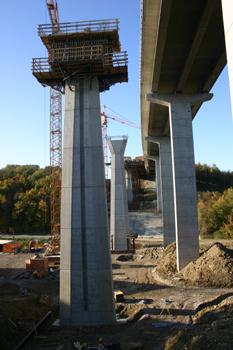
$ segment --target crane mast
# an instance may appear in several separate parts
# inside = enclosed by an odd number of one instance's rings
[[[59,24],[59,20],[58,7],[56,1],[56,0],[55,1],[55,6],[53,0],[47,0],[46,2],[51,22],[51,23],[53,26],[57,26]]]
[[[60,227],[61,205],[61,186],[62,164],[62,94],[58,91],[50,88],[50,203],[51,225],[52,246],[59,244],[60,240]],[[59,25],[59,20],[58,7],[56,1],[54,5],[53,0],[47,0],[46,3],[52,25],[57,28]]]

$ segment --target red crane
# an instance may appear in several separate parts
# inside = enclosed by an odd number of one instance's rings
[[[61,187],[62,165],[62,94],[58,91],[50,88],[50,204],[51,224],[51,228],[52,244],[60,240],[60,221],[61,199]],[[59,25],[59,18],[57,2],[52,0],[46,0],[46,3],[52,25],[54,29],[58,29]]]
[[[108,199],[109,197],[108,178],[108,158],[107,139],[107,118],[120,122],[122,124],[124,124],[132,126],[137,128],[140,129],[140,126],[137,125],[127,120],[122,119],[118,117],[112,116],[108,114],[106,114],[105,110],[106,106],[104,104],[103,107],[103,111],[101,114],[102,118],[103,138],[103,151],[104,157],[105,175],[106,187],[107,195]]]

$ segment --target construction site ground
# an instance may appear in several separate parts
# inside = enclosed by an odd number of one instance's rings
[[[170,245],[164,252],[162,244],[158,237],[140,236],[136,241],[136,253],[132,255],[112,255],[112,262],[114,286],[114,290],[120,290],[124,293],[125,301],[121,303],[116,303],[116,309],[118,324],[111,326],[68,328],[52,325],[59,317],[59,270],[42,278],[26,273],[25,260],[33,257],[35,253],[0,254],[0,348],[9,350],[14,348],[50,310],[52,315],[37,331],[37,337],[34,333],[21,349],[75,349],[74,343],[79,342],[97,346],[100,336],[106,345],[120,343],[121,349],[125,350],[142,348],[147,349],[232,349],[233,337],[233,281],[232,277],[233,267],[233,241],[200,241],[200,258],[178,273],[175,268],[175,244]],[[48,296],[49,305],[40,302],[41,296]],[[20,287],[27,290],[27,296],[19,295]]]

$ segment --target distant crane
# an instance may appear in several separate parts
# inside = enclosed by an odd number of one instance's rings
[[[62,165],[62,94],[58,91],[50,88],[50,205],[51,223],[51,227],[52,245],[60,241],[60,223],[61,201],[61,187]],[[59,26],[59,16],[57,2],[52,0],[46,0],[46,3],[50,18],[52,26],[58,30]]]
[[[101,114],[102,118],[103,138],[103,153],[104,157],[105,175],[106,188],[107,194],[108,199],[109,197],[108,177],[108,158],[107,139],[107,118],[118,121],[119,122],[122,124],[124,124],[132,126],[137,128],[140,129],[140,126],[137,125],[129,121],[122,119],[118,117],[112,116],[108,114],[106,114],[105,110],[106,106],[104,104],[103,106],[103,111]]]

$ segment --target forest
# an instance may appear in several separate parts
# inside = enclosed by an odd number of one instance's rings
[[[14,228],[14,233],[50,233],[50,167],[46,167],[42,169],[37,165],[27,165],[23,166],[17,165],[8,165],[4,168],[0,169],[0,232],[5,233],[9,233],[9,228]],[[227,171],[220,171],[215,164],[211,166],[198,164],[195,165],[196,169],[196,175],[198,210],[199,230],[201,237],[210,237],[233,238],[233,172]]]
[[[233,239],[233,172],[220,171],[214,163],[212,167],[198,163],[195,167],[196,169],[196,180],[197,190],[198,214],[199,232],[202,238],[214,238]]]
[[[0,170],[0,231],[3,233],[8,233],[10,227],[14,228],[14,233],[31,233],[35,232],[46,233],[50,233],[50,166],[43,169],[36,165],[28,165],[24,166],[14,165],[7,165],[6,167]]]

